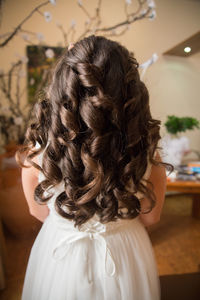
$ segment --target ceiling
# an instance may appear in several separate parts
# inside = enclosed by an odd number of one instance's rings
[[[176,45],[172,48],[163,53],[165,55],[172,55],[176,56],[187,57],[192,55],[200,51],[200,31],[199,31],[182,42]],[[187,47],[190,47],[191,49],[191,51],[187,53],[183,50]]]

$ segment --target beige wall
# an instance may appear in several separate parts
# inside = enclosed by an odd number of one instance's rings
[[[142,20],[132,25],[129,31],[123,36],[114,39],[119,41],[135,53],[136,57],[140,63],[146,60],[155,52],[159,55],[159,60],[147,70],[144,79],[150,91],[151,103],[151,107],[153,116],[160,119],[164,122],[167,115],[172,114],[180,116],[192,116],[200,119],[200,100],[199,96],[200,92],[200,55],[199,53],[189,58],[181,58],[161,55],[164,52],[198,31],[200,27],[200,1],[190,0],[157,0],[157,17],[154,21]],[[54,17],[50,23],[46,23],[43,17],[37,13],[28,21],[24,27],[28,30],[36,32],[42,32],[45,36],[47,45],[54,46],[62,41],[62,36],[55,24],[59,20],[67,29],[72,19],[75,19],[77,24],[77,36],[82,32],[83,24],[86,18],[83,12],[77,5],[75,0],[58,0],[55,7],[50,4],[41,10],[44,11],[50,11]],[[41,1],[35,0],[6,0],[3,6],[3,16],[1,30],[1,34],[11,30]],[[102,18],[105,25],[114,24],[116,21],[123,20],[123,4],[125,0],[102,0]],[[2,69],[6,70],[11,62],[16,60],[16,53],[23,55],[25,52],[25,43],[19,35],[13,39],[8,46],[1,51],[0,61]],[[200,131],[196,130],[186,135],[190,137],[192,148],[200,149]],[[92,12],[98,0],[83,0],[84,5]],[[164,134],[164,128],[162,128],[162,134]],[[133,5],[137,2],[133,0]]]

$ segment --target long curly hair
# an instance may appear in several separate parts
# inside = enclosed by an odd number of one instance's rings
[[[30,163],[44,174],[45,179],[38,184],[34,193],[35,200],[41,204],[47,202],[52,196],[43,196],[49,187],[54,187],[64,181],[64,190],[57,197],[55,201],[55,208],[62,217],[72,220],[79,226],[96,214],[100,217],[100,222],[105,223],[119,219],[134,218],[141,213],[141,200],[137,196],[139,191],[149,201],[151,210],[155,204],[156,199],[152,188],[148,188],[143,178],[149,162],[153,164],[163,164],[154,159],[155,152],[158,147],[160,125],[160,121],[153,119],[150,112],[148,91],[145,85],[140,79],[137,62],[133,55],[127,49],[117,42],[109,40],[104,37],[92,35],[76,43],[72,49],[66,50],[57,63],[45,99],[39,101],[35,106],[35,120],[27,130],[24,145],[16,154],[19,165],[25,167],[22,161],[22,152]],[[38,166],[31,159],[43,151],[43,157],[42,166]],[[36,142],[40,143],[40,149],[35,150]],[[128,189],[131,180],[132,190]]]

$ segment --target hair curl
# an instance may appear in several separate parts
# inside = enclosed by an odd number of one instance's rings
[[[160,164],[153,157],[158,146],[160,125],[160,121],[153,119],[150,112],[149,103],[149,96],[146,86],[140,79],[138,69],[138,64],[132,53],[118,43],[99,36],[92,35],[76,43],[71,50],[66,50],[56,65],[46,99],[37,103],[35,107],[36,119],[27,130],[24,146],[17,154],[18,163],[23,167],[20,157],[22,153],[26,153],[27,159],[35,167],[44,173],[45,179],[37,185],[34,195],[35,199],[38,203],[46,203],[52,196],[44,197],[44,192],[51,186],[55,186],[64,180],[65,190],[56,197],[55,206],[58,213],[65,218],[74,220],[76,226],[82,224],[91,218],[95,213],[99,216],[102,223],[113,221],[119,218],[135,218],[141,211],[141,205],[136,193],[139,192],[149,199],[151,210],[155,204],[155,196],[152,189],[148,188],[142,179],[147,168],[148,160],[154,164]],[[30,160],[44,149],[42,167],[36,164]],[[133,192],[126,188],[131,179],[133,183]],[[37,141],[42,147],[38,150],[34,150]],[[27,150],[32,150],[31,154]]]

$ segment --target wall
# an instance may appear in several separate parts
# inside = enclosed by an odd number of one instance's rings
[[[165,56],[161,54],[199,30],[200,22],[200,1],[190,0],[161,0],[156,2],[157,6],[157,17],[154,21],[142,20],[132,24],[130,30],[123,36],[114,39],[119,41],[135,53],[137,60],[141,63],[146,60],[155,52],[159,55],[159,60],[147,70],[144,80],[148,87],[150,92],[151,109],[154,117],[161,119],[164,123],[167,115],[172,114],[180,116],[191,116],[199,118],[199,109],[200,111],[199,96],[200,54],[199,53],[189,58],[184,58]],[[58,45],[62,40],[62,36],[55,24],[58,21],[68,28],[72,19],[76,19],[77,36],[82,32],[83,24],[86,18],[82,10],[77,5],[75,0],[58,0],[56,6],[49,5],[40,11],[50,11],[54,18],[48,24],[38,12],[28,21],[24,27],[28,30],[36,32],[42,32],[45,37],[45,41],[48,45],[53,46]],[[12,30],[35,6],[42,2],[37,0],[17,0],[19,1],[6,0],[3,5],[2,15],[1,34]],[[104,25],[112,24],[119,20],[123,20],[124,13],[123,4],[125,0],[102,0],[102,18]],[[16,60],[16,53],[22,54],[25,53],[25,43],[19,34],[1,52],[0,60],[1,68],[6,70],[11,62]],[[186,135],[190,137],[191,143],[191,147],[200,150],[200,135],[198,129]],[[84,6],[92,13],[98,0],[83,0]],[[165,132],[164,127],[162,129],[162,136]],[[136,1],[132,1],[132,5],[136,5]],[[23,104],[26,98],[21,98]]]

